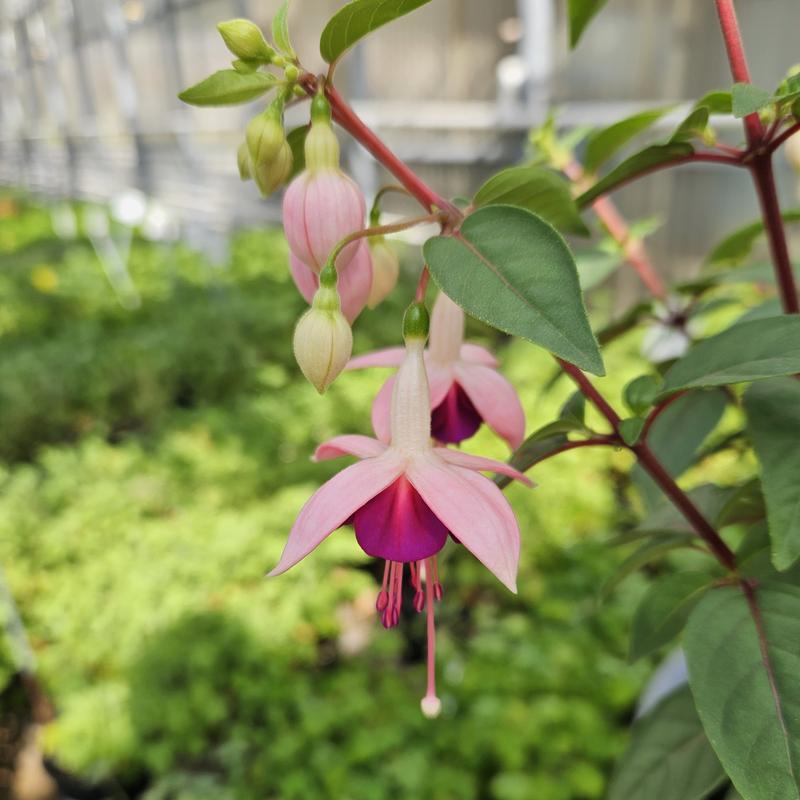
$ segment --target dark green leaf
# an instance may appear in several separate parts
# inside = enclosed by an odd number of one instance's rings
[[[631,732],[631,743],[617,766],[610,785],[608,800],[702,800],[725,782],[726,776],[704,732],[695,708],[688,686],[684,686],[666,697],[651,711],[635,723]]]
[[[728,399],[724,391],[717,390],[712,392],[691,392],[676,400],[660,414],[650,429],[648,437],[649,445],[670,474],[677,478],[693,463],[694,455],[718,424],[724,412]],[[635,484],[649,507],[654,507],[660,500],[662,493],[650,477],[640,466],[636,464],[631,474]]]
[[[653,305],[652,301],[644,301],[632,307],[619,318],[613,321],[599,331],[597,337],[601,345],[605,345],[635,328],[638,323],[652,314],[653,310]]]
[[[320,51],[326,62],[333,63],[348,49],[359,40],[376,29],[430,2],[430,0],[353,0],[344,6],[330,18],[321,35],[320,44]]]
[[[493,204],[502,204],[518,206],[537,214],[559,230],[588,236],[590,232],[581,218],[571,193],[570,184],[561,176],[543,167],[511,167],[500,172],[493,176],[479,189],[472,203],[477,207]]]
[[[619,426],[619,432],[622,439],[627,445],[632,446],[638,442],[645,424],[645,420],[640,417],[634,417],[621,420]]]
[[[774,800],[800,797],[800,684],[797,679],[800,669],[800,587],[766,583],[753,590],[764,632],[762,637],[741,586],[722,587],[708,592],[691,614],[684,638],[684,645],[694,700],[705,730],[727,773],[747,800]]]
[[[635,529],[637,533],[648,535],[661,534],[667,532],[693,534],[695,530],[686,519],[671,502],[664,498]],[[704,484],[688,492],[689,497],[705,518],[715,524],[728,503],[737,490],[736,488],[718,486],[713,484]]]
[[[583,423],[570,419],[560,419],[547,424],[538,429],[528,437],[527,441],[531,443],[549,439],[559,434],[565,435],[569,433],[578,432],[587,432]]]
[[[756,478],[738,487],[733,488],[729,497],[717,515],[714,524],[718,527],[739,523],[756,523],[764,519],[766,514],[765,503],[760,480]]]
[[[652,583],[635,612],[632,627],[630,653],[630,660],[634,661],[655,651],[672,641],[683,629],[691,611],[699,601],[712,582],[712,578],[707,573],[687,572],[666,576]]]
[[[768,91],[747,83],[736,83],[731,90],[732,100],[732,112],[735,117],[742,118],[759,111],[772,102],[772,94]]]
[[[695,105],[696,108],[701,107],[706,107],[711,115],[724,115],[732,113],[732,95],[730,91],[724,91],[720,90],[710,92],[700,99]]]
[[[569,396],[569,397],[562,407],[559,415],[560,419],[572,421],[583,425],[585,421],[586,400],[584,395],[578,389]]]
[[[595,173],[598,168],[635,137],[649,128],[671,108],[665,107],[643,111],[631,116],[593,133],[587,139],[584,160],[584,167],[587,172]]]
[[[561,433],[546,439],[534,441],[526,440],[515,452],[509,460],[510,465],[523,473],[555,451],[567,442],[567,437]],[[511,482],[512,478],[502,475],[496,475],[494,480],[499,487],[503,488]]]
[[[746,259],[750,254],[756,242],[764,232],[764,225],[763,220],[756,220],[738,229],[718,243],[706,260],[706,264],[734,265]],[[800,209],[793,209],[782,212],[782,217],[785,222],[791,222],[800,221]]]
[[[692,111],[681,123],[672,135],[670,139],[671,142],[679,142],[691,140],[693,138],[702,138],[705,133],[708,126],[709,118],[709,109],[703,106],[700,106]]]
[[[274,75],[262,72],[243,73],[233,69],[225,69],[217,72],[195,85],[185,90],[178,95],[182,101],[195,106],[218,106],[245,103],[257,98],[272,89],[278,83],[278,78]]]
[[[683,142],[670,143],[650,146],[632,156],[619,165],[588,190],[577,198],[576,202],[579,208],[584,208],[598,198],[640,174],[648,172],[663,165],[684,159],[694,154],[694,148],[691,144]]]
[[[778,570],[788,569],[800,556],[800,381],[793,378],[779,378],[754,384],[744,394],[744,404],[748,420],[748,431],[761,466],[763,491],[766,499],[769,529],[773,544],[773,561]]]
[[[784,583],[800,587],[800,562],[796,562],[792,567],[787,570],[779,572],[775,569],[772,558],[772,545],[765,521],[752,526],[743,540],[737,552],[738,569],[741,575],[759,582]]]
[[[477,210],[466,218],[458,232],[451,236],[439,236],[428,240],[424,246],[424,256],[438,285],[472,316],[508,333],[528,339],[581,368],[598,375],[604,374],[602,359],[586,316],[573,257],[561,236],[545,221],[520,207],[491,205]]]
[[[623,391],[623,397],[626,404],[634,414],[641,414],[648,410],[654,403],[661,385],[661,377],[648,374],[639,376],[627,384]]]
[[[688,388],[718,386],[800,373],[800,319],[794,315],[763,319],[736,325],[713,337],[702,341],[696,345],[666,373],[661,398],[680,390]]]
[[[291,0],[284,0],[272,21],[272,34],[274,42],[282,52],[291,58],[295,58],[295,52],[292,46],[289,34],[288,21],[288,13]]]
[[[606,4],[607,0],[568,0],[568,11],[569,27],[570,47],[574,48],[577,44],[589,23],[592,19],[602,8]]]
[[[291,149],[293,160],[291,174],[287,177],[291,178],[305,169],[305,140],[309,130],[309,125],[306,125],[295,128],[287,134],[287,140]]]
[[[750,309],[735,320],[734,325],[741,324],[761,319],[780,316],[784,313],[781,300],[778,298],[771,298],[763,303]]]

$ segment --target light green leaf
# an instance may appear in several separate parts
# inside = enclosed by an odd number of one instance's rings
[[[257,98],[274,88],[279,79],[274,75],[262,72],[243,73],[233,69],[225,69],[217,72],[195,85],[181,92],[178,96],[183,102],[197,106],[217,106],[238,104],[248,102]]]
[[[654,582],[644,596],[634,615],[631,635],[630,660],[634,661],[655,651],[672,641],[683,630],[691,611],[699,601],[713,580],[708,574],[699,572],[686,572],[666,576]]]
[[[634,724],[631,734],[631,742],[613,774],[607,800],[702,800],[725,782],[726,776],[703,730],[688,687],[684,686],[666,697],[651,711]]]
[[[648,374],[639,376],[631,381],[624,387],[623,394],[623,398],[626,404],[634,414],[642,414],[652,407],[658,394],[661,384],[661,378],[658,376]]]
[[[673,142],[665,144],[652,145],[637,153],[624,161],[575,200],[579,208],[584,208],[600,196],[609,192],[640,174],[645,173],[663,165],[684,159],[694,154],[694,148],[691,144],[684,142]]]
[[[660,397],[664,398],[677,391],[688,388],[718,386],[800,373],[800,317],[784,316],[758,320],[736,325],[711,338],[699,342],[681,359],[672,366],[665,375],[663,388]]]
[[[670,138],[670,142],[679,142],[691,140],[693,138],[702,138],[708,126],[709,118],[709,109],[703,106],[694,109],[681,123]]]
[[[773,545],[773,560],[777,570],[786,570],[800,558],[800,381],[793,378],[777,378],[755,384],[748,389],[744,396],[744,404],[748,421],[748,431],[761,466],[763,491],[766,501],[769,530]]]
[[[766,582],[753,590],[763,631],[762,637],[741,586],[722,587],[708,592],[691,614],[684,638],[691,688],[704,729],[724,768],[742,795],[749,800],[797,800],[800,796],[800,686],[797,679],[800,669],[800,587]]]
[[[649,128],[666,113],[671,109],[671,106],[643,111],[628,117],[591,134],[586,140],[586,153],[584,159],[584,167],[587,172],[595,173],[598,168],[635,137]]]
[[[284,0],[272,21],[272,32],[273,40],[280,50],[290,58],[295,59],[296,55],[291,43],[288,25],[288,13],[291,0]]]
[[[431,0],[351,0],[330,18],[321,35],[320,44],[320,52],[327,63],[333,63],[348,49],[359,40],[376,29],[427,4]]]
[[[744,260],[750,255],[755,244],[764,231],[764,225],[763,220],[759,219],[738,229],[717,244],[706,260],[706,264],[734,265]],[[782,217],[785,222],[793,222],[800,221],[800,209],[793,209],[782,212]]]
[[[771,103],[773,99],[772,94],[768,91],[747,83],[738,83],[733,86],[731,91],[732,99],[732,112],[735,117],[742,118],[759,111]]]
[[[570,184],[561,176],[543,167],[523,167],[507,168],[493,176],[479,189],[472,203],[477,207],[493,204],[502,204],[518,206],[537,214],[559,230],[588,236],[590,232],[581,218],[571,193]]]
[[[732,113],[732,95],[730,91],[717,90],[710,92],[695,103],[695,108],[706,107],[711,115],[728,115]]]
[[[619,432],[622,439],[628,446],[632,446],[638,442],[645,424],[645,419],[638,417],[631,417],[621,421],[619,425]]]
[[[458,232],[451,236],[439,236],[428,240],[424,246],[424,257],[438,285],[472,316],[508,333],[528,339],[581,368],[598,375],[604,374],[602,359],[586,316],[573,257],[562,237],[544,220],[519,207],[492,205],[479,209],[467,217]]]
[[[602,283],[624,263],[621,254],[615,252],[609,253],[597,250],[575,253],[576,265],[578,272],[581,289],[586,292]]]
[[[568,0],[568,13],[569,25],[570,47],[574,48],[577,44],[589,23],[593,18],[603,7],[608,0]]]

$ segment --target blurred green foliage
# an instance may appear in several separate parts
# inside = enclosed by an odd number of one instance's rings
[[[290,330],[303,305],[289,279],[282,237],[271,231],[238,235],[224,269],[181,247],[134,240],[129,269],[143,302],[136,312],[121,308],[88,241],[54,237],[47,211],[20,201],[0,224],[0,557],[37,655],[40,675],[60,714],[45,731],[44,745],[60,764],[91,779],[151,776],[147,800],[365,798],[465,798],[575,800],[602,797],[611,763],[624,744],[629,713],[649,666],[625,663],[630,612],[644,582],[637,576],[601,607],[596,592],[622,557],[602,544],[630,513],[617,478],[630,464],[627,453],[568,453],[533,470],[539,489],[508,489],[524,534],[519,596],[511,596],[467,554],[451,543],[441,559],[446,596],[438,611],[441,718],[423,719],[417,704],[424,689],[424,621],[408,610],[398,630],[382,631],[374,613],[377,569],[357,548],[348,530],[336,533],[296,570],[266,581],[300,505],[339,465],[313,464],[307,458],[319,440],[339,432],[369,432],[369,404],[386,373],[379,370],[345,374],[321,401],[291,362]],[[531,429],[552,419],[571,388],[564,381],[545,396],[541,390],[552,370],[549,358],[528,343],[495,340],[507,373],[520,389]],[[356,326],[356,351],[396,343],[405,290],[385,306],[364,314]],[[610,397],[642,369],[628,345],[610,349]],[[483,430],[469,449],[503,457],[503,446]]]

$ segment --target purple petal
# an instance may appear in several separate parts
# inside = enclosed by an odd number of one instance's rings
[[[393,561],[407,562],[420,560],[431,556],[441,550],[447,540],[448,530],[426,504],[404,476],[400,476],[396,481],[354,512],[353,522],[358,543],[368,555]]]
[[[474,435],[483,421],[481,416],[465,392],[458,383],[453,383],[441,403],[433,409],[431,420],[431,434],[433,438],[442,443],[449,444],[456,444]]]

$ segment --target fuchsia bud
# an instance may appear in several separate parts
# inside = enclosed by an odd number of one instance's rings
[[[396,285],[399,274],[399,261],[395,252],[382,236],[375,236],[369,238],[369,245],[373,271],[371,288],[367,304],[371,310],[378,305],[389,295]]]
[[[305,265],[318,272],[322,269],[336,244],[350,234],[363,228],[366,208],[363,194],[355,182],[343,173],[339,166],[339,145],[330,123],[330,107],[324,97],[319,95],[312,101],[312,124],[305,142],[306,169],[292,181],[285,193],[283,203],[283,222],[290,249]],[[342,272],[348,267],[358,248],[354,242],[344,249],[337,261],[337,268]]]
[[[245,151],[240,147],[238,156],[240,175],[244,178],[253,177],[262,195],[267,196],[285,182],[291,172],[293,160],[291,149],[285,136],[282,117],[283,113],[283,100],[278,100],[263,113],[252,119],[246,128]]]

